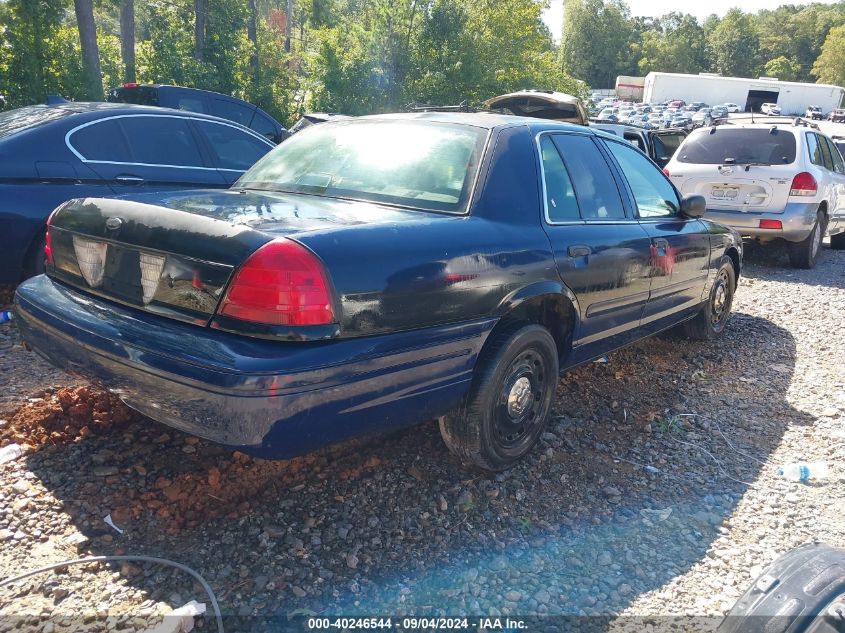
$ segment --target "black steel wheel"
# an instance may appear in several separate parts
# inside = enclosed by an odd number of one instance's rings
[[[558,376],[558,359],[556,343],[548,330],[538,325],[527,325],[493,334],[479,357],[471,390],[465,405],[440,420],[441,435],[451,451],[462,459],[488,470],[499,471],[509,468],[527,454],[536,443],[548,420]]]
[[[699,340],[713,340],[724,332],[730,316],[736,284],[736,276],[732,260],[728,256],[723,256],[711,287],[708,299],[702,307],[701,311],[692,319],[683,324],[684,334],[689,338]]]

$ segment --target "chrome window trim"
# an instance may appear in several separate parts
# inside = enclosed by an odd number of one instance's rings
[[[114,161],[87,159],[74,147],[71,141],[72,135],[82,129],[101,123],[117,119],[130,118],[169,118],[202,122],[230,127],[242,132],[245,132],[268,145],[271,149],[276,146],[264,137],[242,126],[221,121],[215,121],[199,117],[171,114],[138,113],[140,114],[124,114],[105,117],[81,124],[69,130],[65,135],[65,143],[68,149],[82,162],[86,164],[101,164],[135,166],[156,167],[178,169],[192,169],[208,171],[231,171],[242,174],[244,170],[237,170],[200,166],[191,166],[164,164]]]

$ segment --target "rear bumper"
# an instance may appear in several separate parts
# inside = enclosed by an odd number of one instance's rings
[[[736,210],[716,210],[706,209],[705,218],[733,228],[744,237],[751,237],[765,239],[773,239],[780,238],[794,242],[802,241],[808,237],[815,223],[819,206],[819,202],[809,202],[805,203],[791,202],[785,206],[783,213],[763,212],[752,212]],[[759,226],[761,220],[776,220],[782,223],[782,229],[764,229]]]
[[[495,321],[487,320],[374,337],[311,343],[272,342],[233,335],[145,314],[79,293],[42,275],[20,284],[15,297],[19,326],[27,343],[58,367],[103,385],[118,394],[129,406],[157,421],[222,444],[233,446],[260,456],[287,458],[348,437],[409,425],[444,414],[459,404],[469,386],[476,357]]]

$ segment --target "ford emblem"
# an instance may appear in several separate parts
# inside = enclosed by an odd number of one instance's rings
[[[122,226],[123,220],[118,217],[108,217],[105,223],[106,228],[113,231],[118,229]]]
[[[729,174],[733,172],[733,168],[731,166],[727,165],[720,165],[718,169],[719,172],[724,175]]]

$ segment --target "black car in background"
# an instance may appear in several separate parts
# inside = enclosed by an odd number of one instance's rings
[[[680,129],[650,129],[633,125],[612,124],[602,123],[591,123],[590,126],[625,139],[646,154],[661,168],[667,164],[687,135],[687,132]]]
[[[26,277],[43,271],[46,219],[60,203],[73,198],[108,197],[140,192],[196,188],[225,188],[234,183],[244,171],[274,147],[270,141],[253,131],[230,121],[204,115],[161,108],[109,103],[75,103],[62,101],[51,105],[28,106],[0,113],[0,284],[14,284]]]
[[[107,101],[170,108],[211,115],[236,122],[255,131],[277,144],[289,137],[288,131],[276,120],[257,106],[232,96],[210,91],[173,85],[126,83],[121,86],[111,89],[108,95]]]

